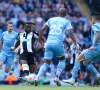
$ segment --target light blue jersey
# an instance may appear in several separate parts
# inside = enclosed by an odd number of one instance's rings
[[[88,49],[85,50],[81,53],[83,53],[85,58],[88,60],[95,61],[100,59],[100,39],[97,44],[92,51],[88,51]],[[95,35],[96,32],[100,32],[100,23],[96,23],[92,25],[91,28],[91,35],[92,43],[94,43]]]
[[[94,36],[96,31],[100,32],[100,23],[95,23],[97,24],[93,24],[91,27],[91,35],[92,43],[94,43],[95,36],[94,38]]]
[[[51,43],[59,42],[63,42],[64,38],[63,39],[63,35],[66,31],[67,30],[73,29],[72,28],[71,23],[66,19],[62,17],[53,17],[55,18],[50,18],[46,23],[46,24],[49,28],[49,32],[47,40],[47,42],[53,42]]]
[[[51,60],[52,59],[54,54],[58,57],[64,56],[65,54],[63,42],[64,40],[63,35],[66,31],[67,30],[71,30],[72,28],[71,23],[66,19],[62,17],[53,17],[55,18],[51,18],[45,23],[49,28],[49,32],[47,40],[45,45],[45,49],[44,58],[48,60],[48,59]]]
[[[14,46],[16,39],[18,39],[18,34],[14,31],[13,31],[10,33],[7,32],[9,31],[5,31],[4,33],[3,31],[1,38],[0,39],[3,43],[3,44],[0,54],[0,60],[2,60],[6,65],[7,66],[11,67],[12,62],[13,64],[14,56],[14,51],[10,51],[12,50],[10,48]]]
[[[12,52],[10,48],[14,46],[15,42],[15,41],[18,37],[18,34],[14,31],[13,31],[10,33],[7,32],[9,31],[5,31],[4,33],[3,31],[1,38],[0,39],[3,43],[2,49],[1,52],[2,52],[9,56],[10,55],[14,55],[14,54],[13,50]]]

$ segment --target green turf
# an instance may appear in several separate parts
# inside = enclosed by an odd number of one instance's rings
[[[37,87],[33,86],[29,86],[21,85],[23,86],[13,85],[0,85],[0,90],[100,90],[100,87],[96,87],[82,86],[60,86],[62,87],[54,86],[39,86]]]

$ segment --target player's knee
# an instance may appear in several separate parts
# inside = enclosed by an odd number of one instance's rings
[[[2,67],[3,63],[0,59],[0,69]]]
[[[8,73],[10,71],[10,67],[6,66],[5,68],[5,72]]]
[[[57,58],[60,60],[64,60],[65,58],[65,56],[62,56]]]
[[[5,69],[5,71],[7,74],[10,70],[9,69]]]
[[[1,69],[2,65],[0,62],[0,67]]]
[[[65,64],[66,60],[65,59],[63,60],[59,60],[59,62],[64,62]]]
[[[51,64],[51,60],[45,60],[43,61],[49,65]]]
[[[27,64],[27,61],[25,60],[20,60],[20,64],[22,65],[23,64]]]
[[[86,60],[83,54],[80,54],[76,59],[76,61],[80,61],[81,62]]]

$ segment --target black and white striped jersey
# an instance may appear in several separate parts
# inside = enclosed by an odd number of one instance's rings
[[[35,52],[34,47],[34,43],[37,38],[38,40],[38,34],[34,32],[27,33],[25,32],[21,32],[23,33],[19,33],[20,45],[20,54],[29,52],[34,53]]]

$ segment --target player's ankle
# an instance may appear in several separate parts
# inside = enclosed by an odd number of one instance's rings
[[[29,68],[28,64],[22,64],[24,75],[27,76],[29,75]]]

